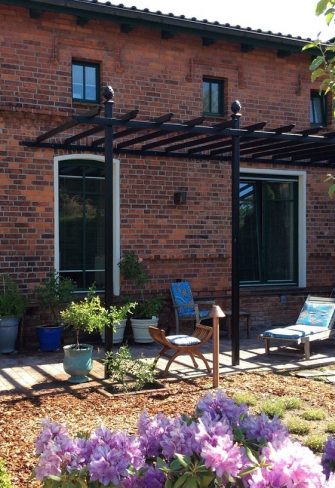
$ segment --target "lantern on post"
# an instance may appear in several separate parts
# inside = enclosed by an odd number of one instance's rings
[[[217,305],[213,305],[210,314],[211,319],[212,317],[213,334],[213,387],[216,388],[219,386],[219,320],[221,317],[225,317],[225,315],[221,308]]]

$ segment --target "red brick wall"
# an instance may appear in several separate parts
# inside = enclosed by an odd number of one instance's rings
[[[139,26],[129,34],[122,34],[117,23],[92,20],[83,27],[78,26],[74,17],[58,14],[44,13],[40,19],[30,19],[26,9],[0,5],[0,50],[3,64],[0,74],[0,162],[1,166],[0,221],[0,271],[13,273],[28,294],[53,266],[54,258],[53,157],[58,154],[51,150],[29,149],[19,145],[22,139],[34,137],[64,121],[69,114],[87,107],[71,101],[71,59],[100,62],[102,84],[111,83],[115,91],[114,113],[122,113],[135,108],[140,108],[139,118],[155,117],[171,111],[175,114],[174,120],[183,121],[199,116],[202,111],[202,80],[206,75],[226,80],[225,116],[230,117],[230,104],[235,98],[242,102],[242,126],[261,120],[267,121],[269,128],[295,122],[297,129],[308,127],[310,87],[309,56],[295,54],[285,58],[278,58],[275,50],[258,48],[248,53],[241,53],[239,45],[222,41],[208,47],[202,46],[200,37],[180,33],[170,40],[160,39],[160,31]],[[207,162],[121,156],[121,245],[123,250],[133,249],[146,260],[153,278],[149,291],[167,293],[170,281],[179,278],[189,279],[195,292],[204,296],[215,296],[223,306],[228,304],[230,281],[230,169],[228,163]],[[334,283],[334,224],[332,216],[333,202],[327,197],[326,169],[308,168],[307,243],[307,285],[314,290],[329,289]],[[252,324],[285,322],[296,317],[305,293],[274,290],[272,294],[242,292],[242,306],[252,313]],[[179,190],[187,190],[187,205],[173,205],[173,193]],[[280,304],[279,297],[284,293],[288,296],[286,304]]]

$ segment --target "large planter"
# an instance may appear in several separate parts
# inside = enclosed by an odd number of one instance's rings
[[[124,334],[126,326],[127,320],[127,319],[120,321],[120,323],[118,323],[114,324],[113,339],[113,344],[119,344],[123,342]],[[105,330],[104,328],[101,332],[101,338],[103,343],[105,343]]]
[[[0,353],[10,353],[15,351],[15,346],[18,334],[19,320],[17,317],[11,316],[5,317],[0,317]]]
[[[42,326],[37,326],[36,330],[39,342],[39,350],[45,352],[51,352],[60,350],[61,346],[61,339],[63,330],[63,326]]]
[[[89,381],[88,374],[91,370],[93,365],[92,355],[93,351],[93,346],[86,344],[80,344],[80,348],[78,349],[72,344],[63,347],[64,353],[64,357],[63,366],[66,373],[70,375],[69,382],[74,383],[83,383]]]
[[[158,323],[158,318],[154,317],[150,319],[148,318],[131,318],[131,322],[134,340],[135,342],[140,343],[151,343],[154,341],[150,335],[148,330],[149,326],[157,327]]]

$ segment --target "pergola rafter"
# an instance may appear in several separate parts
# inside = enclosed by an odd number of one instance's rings
[[[22,145],[35,148],[48,148],[73,152],[105,153],[105,214],[106,222],[105,245],[105,302],[107,307],[113,303],[113,232],[108,220],[112,213],[113,165],[113,154],[121,154],[144,157],[151,156],[204,161],[229,161],[232,165],[232,357],[232,365],[239,365],[239,273],[238,252],[239,230],[239,183],[240,161],[256,163],[302,166],[327,167],[335,167],[335,132],[319,134],[320,128],[311,128],[297,132],[292,132],[295,125],[291,124],[267,130],[265,122],[260,122],[244,127],[240,127],[240,103],[233,102],[231,120],[211,125],[204,125],[206,120],[203,116],[184,122],[173,122],[173,113],[167,113],[150,120],[138,120],[139,111],[135,109],[118,117],[113,117],[113,89],[107,86],[104,92],[105,102],[105,115],[100,116],[102,105],[93,111],[82,115],[74,115],[66,122],[42,134],[35,139],[21,141]],[[112,349],[112,332],[106,333],[106,349]]]

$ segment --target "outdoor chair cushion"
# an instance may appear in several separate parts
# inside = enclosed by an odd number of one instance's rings
[[[303,306],[303,307],[297,320],[295,324],[302,324],[308,326],[316,326],[324,328],[328,328],[331,321],[332,316],[334,312],[334,304],[330,304],[324,303],[325,304],[315,303],[312,302],[307,299]]]
[[[297,324],[287,327],[281,328],[277,328],[270,330],[265,331],[261,336],[271,338],[278,339],[290,339],[294,340],[311,335],[313,335],[324,331],[326,329],[321,326],[317,326]]]
[[[201,341],[197,338],[192,336],[186,335],[169,335],[171,336],[166,336],[166,338],[169,342],[178,346],[190,346],[200,344]]]

